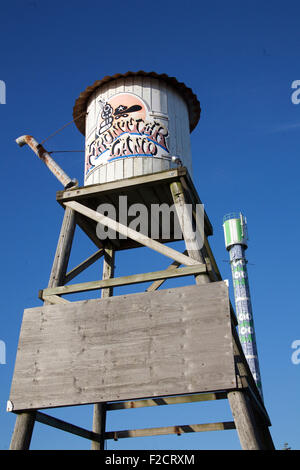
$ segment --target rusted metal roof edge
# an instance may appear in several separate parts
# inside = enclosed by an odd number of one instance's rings
[[[130,71],[124,74],[118,73],[112,76],[105,76],[103,79],[95,81],[93,85],[87,87],[78,97],[73,108],[73,118],[78,129],[85,136],[85,114],[88,100],[95,90],[104,84],[117,79],[137,76],[157,78],[164,81],[175,88],[184,98],[188,105],[190,126],[190,133],[194,130],[200,118],[201,111],[200,104],[196,96],[191,89],[186,86],[183,82],[179,82],[175,77],[170,77],[166,74],[159,74],[155,72],[148,72],[142,71],[134,72]]]

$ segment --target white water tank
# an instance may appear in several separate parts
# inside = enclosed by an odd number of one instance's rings
[[[84,185],[98,184],[169,169],[178,166],[171,161],[171,156],[178,156],[192,177],[192,165],[190,145],[190,133],[196,126],[199,120],[201,111],[199,102],[192,90],[172,77],[162,74],[140,71],[108,76],[88,87],[77,99],[73,111],[76,126],[85,137],[85,158]]]

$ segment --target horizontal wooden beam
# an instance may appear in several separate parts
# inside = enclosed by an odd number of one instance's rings
[[[114,231],[119,233],[139,243],[172,259],[177,261],[181,264],[189,266],[197,264],[199,262],[155,240],[150,238],[145,235],[130,228],[96,211],[89,208],[84,205],[74,201],[64,203],[64,205],[85,216],[109,228]]]
[[[64,202],[76,199],[80,200],[81,198],[94,197],[97,193],[102,194],[106,193],[106,194],[123,189],[142,187],[147,184],[151,185],[158,183],[168,182],[186,174],[186,168],[180,168],[144,175],[143,175],[116,181],[93,185],[90,185],[78,188],[74,191],[70,190],[57,191],[57,201],[65,203]]]
[[[104,250],[100,249],[93,254],[81,263],[67,273],[65,277],[64,283],[66,284],[86,269],[98,260],[104,254]]]
[[[44,301],[50,302],[52,304],[68,304],[71,302],[57,295],[45,296],[44,297],[43,290],[42,290],[40,291],[39,292],[39,298]]]
[[[183,425],[172,426],[164,427],[148,428],[132,430],[112,431],[105,433],[105,439],[111,439],[118,440],[119,438],[142,437],[163,435],[174,434],[180,435],[185,433],[198,432],[212,431],[225,430],[230,430],[235,429],[235,425],[233,421],[226,421],[228,422],[207,423],[203,424]]]
[[[107,411],[119,410],[124,409],[130,409],[146,407],[157,406],[169,405],[174,404],[181,404],[195,402],[207,401],[223,399],[227,398],[227,392],[217,392],[215,393],[208,393],[187,395],[183,396],[169,397],[149,399],[132,401],[109,403],[107,405]]]
[[[180,425],[164,427],[149,428],[130,430],[113,431],[105,432],[105,439],[112,439],[117,440],[121,438],[141,437],[174,434],[180,435],[186,433],[211,431],[235,429],[235,425],[233,421],[228,421],[226,422],[209,423],[188,425]],[[98,442],[100,437],[99,434],[93,432],[51,416],[37,411],[36,414],[36,421],[38,422],[87,439]]]
[[[62,295],[87,291],[95,290],[103,288],[114,287],[141,283],[163,279],[167,279],[180,277],[204,273],[206,272],[206,266],[203,264],[197,264],[197,265],[180,268],[168,269],[161,271],[126,276],[104,280],[94,281],[51,288],[47,288],[41,291],[42,298],[44,299],[54,295]]]
[[[41,423],[70,433],[93,441],[99,441],[100,435],[91,431],[85,429],[69,423],[41,412],[37,411],[36,416],[36,421]]]

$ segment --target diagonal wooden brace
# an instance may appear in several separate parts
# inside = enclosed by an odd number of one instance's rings
[[[189,257],[157,241],[150,238],[145,235],[130,228],[98,212],[89,208],[84,205],[74,201],[64,203],[65,206],[70,208],[81,214],[90,218],[95,221],[100,223],[121,234],[127,236],[133,240],[158,252],[184,265],[190,266],[193,265],[199,265],[199,261]]]

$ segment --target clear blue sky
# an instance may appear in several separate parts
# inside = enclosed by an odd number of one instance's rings
[[[0,340],[6,343],[6,364],[0,365],[0,449],[8,448],[16,416],[5,411],[10,388],[23,309],[41,305],[37,292],[47,285],[63,212],[54,197],[61,186],[28,148],[19,149],[14,140],[20,135],[31,134],[40,141],[72,119],[73,105],[80,92],[96,80],[108,75],[141,69],[171,75],[192,88],[199,98],[202,109],[201,120],[191,136],[195,184],[214,228],[211,245],[223,277],[232,280],[222,232],[223,214],[241,209],[248,219],[250,240],[248,252],[249,274],[265,403],[272,422],[271,432],[277,449],[287,442],[294,449],[300,449],[299,422],[300,366],[292,363],[292,342],[300,339],[299,318],[299,206],[300,106],[291,102],[291,83],[300,78],[300,31],[299,27],[300,5],[295,1],[158,1],[147,2],[61,1],[13,1],[0,3],[0,80],[5,81],[7,89],[6,105],[0,105],[0,134],[2,229],[0,233],[2,252]],[[189,424],[232,419],[227,401],[214,403],[190,405],[154,410],[115,412],[108,416],[108,430],[179,424]],[[235,430],[146,439],[125,439],[108,443],[108,448],[189,449],[240,449]],[[89,449],[89,441],[37,424],[32,441],[32,449]],[[117,275],[161,269],[161,257],[150,257],[144,249],[138,257],[129,252],[117,257]],[[47,143],[47,149],[82,149],[85,141],[73,125]],[[53,410],[54,415],[91,429],[92,407]],[[83,183],[83,156],[79,153],[56,157],[68,174]],[[93,251],[93,246],[78,232],[70,264],[74,266]],[[98,279],[102,273],[99,264],[79,279]]]

